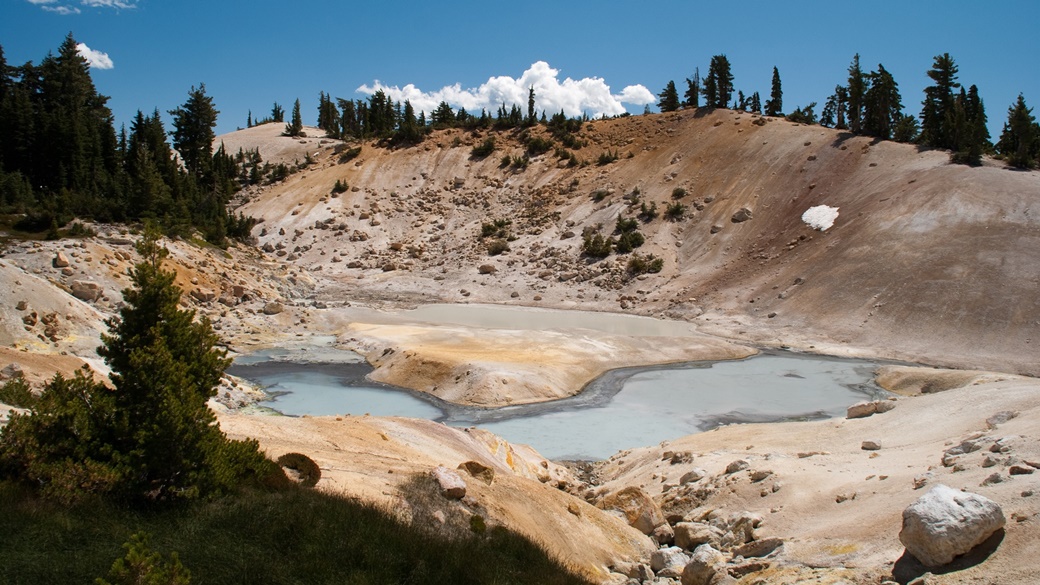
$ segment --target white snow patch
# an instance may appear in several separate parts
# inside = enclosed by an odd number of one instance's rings
[[[801,217],[804,223],[817,230],[823,231],[832,227],[839,214],[839,208],[825,205],[821,205],[812,207],[806,210]]]

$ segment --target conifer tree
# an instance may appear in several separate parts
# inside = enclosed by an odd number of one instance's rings
[[[844,86],[838,84],[835,88],[834,93],[829,97],[821,113],[820,120],[820,124],[827,127],[832,127],[836,129],[847,129],[846,116],[846,112],[848,104],[848,89]]]
[[[528,126],[532,126],[537,123],[537,119],[535,113],[535,93],[534,88],[532,85],[529,89],[528,104],[528,113],[527,117],[526,122]]]
[[[706,101],[706,106],[714,108],[726,108],[729,104],[734,88],[733,84],[734,80],[729,61],[725,55],[717,55],[712,57],[708,74],[705,80],[703,93]]]
[[[204,82],[197,88],[192,85],[188,99],[183,105],[168,112],[173,118],[174,129],[172,133],[174,147],[180,154],[186,168],[195,178],[200,179],[210,171],[213,143],[215,136],[214,129],[219,111],[214,107],[212,98],[206,95]]]
[[[272,110],[270,116],[272,122],[277,123],[284,123],[284,110],[281,105],[276,102],[272,105]]]
[[[870,82],[864,98],[863,133],[885,139],[889,139],[902,118],[902,104],[897,84],[891,74],[879,63],[878,70],[870,73],[869,78]]]
[[[670,80],[659,95],[660,100],[658,104],[658,107],[661,112],[671,112],[679,109],[679,100],[676,87],[674,81]]]
[[[782,116],[783,114],[781,79],[777,67],[774,65],[771,86],[770,100],[766,100],[764,114],[768,116]]]
[[[291,137],[299,137],[303,131],[303,125],[299,99],[296,99],[292,113],[291,122],[286,125],[283,135]]]
[[[1013,167],[1026,169],[1033,168],[1037,165],[1040,152],[1040,130],[1032,113],[1032,109],[1027,106],[1023,95],[1019,94],[1016,102],[1009,107],[1007,121],[1004,125],[1001,137],[997,145],[997,149],[1005,158],[1008,164]]]
[[[955,140],[956,131],[953,126],[955,101],[954,90],[961,86],[957,81],[958,68],[949,54],[945,53],[934,57],[933,67],[926,73],[934,84],[925,88],[925,98],[922,103],[920,143],[924,145],[937,148],[956,149]]]
[[[860,60],[858,52],[854,57],[848,71],[847,100],[848,126],[852,132],[858,134],[862,132],[866,95],[868,87],[868,77],[860,66]]]
[[[752,95],[750,99],[750,107],[751,111],[756,113],[763,114],[761,99],[759,93],[760,92],[755,91]]]
[[[683,105],[686,107],[695,108],[699,108],[699,103],[701,87],[700,88],[701,82],[699,74],[699,68],[695,68],[695,71],[692,77],[686,79],[687,85],[687,89],[684,95],[684,101]]]

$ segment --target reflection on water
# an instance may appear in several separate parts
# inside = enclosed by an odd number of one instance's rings
[[[602,459],[624,449],[648,445],[709,429],[724,423],[820,418],[843,415],[849,404],[884,394],[872,382],[873,362],[784,354],[769,354],[738,361],[629,368],[608,373],[589,384],[579,396],[552,402],[495,409],[462,408],[419,393],[372,383],[363,378],[370,369],[365,363],[299,363],[266,361],[249,365],[235,364],[229,372],[264,384],[275,397],[265,405],[289,415],[371,414],[377,416],[405,416],[438,420],[454,426],[481,426],[512,442],[529,444],[551,459]]]

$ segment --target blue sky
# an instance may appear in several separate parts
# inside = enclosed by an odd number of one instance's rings
[[[267,115],[276,100],[288,111],[299,97],[305,123],[314,124],[319,91],[354,100],[368,97],[360,88],[384,87],[403,91],[409,85],[414,104],[453,95],[476,105],[484,95],[496,100],[532,82],[541,88],[539,108],[580,107],[592,113],[622,107],[639,114],[649,93],[656,95],[672,79],[681,91],[696,66],[705,74],[712,54],[726,54],[732,64],[736,88],[768,96],[773,65],[778,66],[783,83],[785,112],[814,101],[821,106],[836,84],[844,83],[850,58],[858,52],[865,70],[883,64],[899,84],[907,112],[917,115],[933,57],[946,51],[956,59],[961,83],[978,85],[996,138],[1009,106],[1021,91],[1030,105],[1040,104],[1040,79],[1035,62],[1040,52],[1040,0],[923,0],[720,2],[665,0],[528,1],[515,3],[458,1],[406,2],[183,0],[1,0],[0,41],[9,64],[37,62],[60,45],[67,33],[111,61],[111,68],[92,71],[98,90],[108,96],[118,124],[128,122],[137,110],[166,112],[184,101],[191,86],[204,82],[219,111],[218,134],[245,126],[248,109],[256,118]],[[458,83],[458,91],[435,93]],[[623,91],[628,102],[617,102]]]

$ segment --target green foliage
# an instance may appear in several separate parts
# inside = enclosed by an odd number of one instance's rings
[[[668,205],[665,212],[665,217],[672,221],[679,221],[684,217],[687,207],[680,202],[676,201]]]
[[[728,106],[732,96],[734,79],[731,70],[731,66],[725,54],[712,56],[707,77],[703,81],[702,94],[705,98],[706,106],[710,108],[724,108]]]
[[[811,125],[817,123],[817,118],[814,112],[816,106],[816,102],[813,102],[802,108],[797,108],[785,117],[789,121],[797,123],[807,124]]]
[[[640,212],[638,216],[644,223],[648,223],[657,218],[659,214],[656,202],[652,202],[648,207],[645,201],[641,203]]]
[[[0,475],[39,487],[43,495],[67,502],[99,495],[129,500],[168,501],[194,498],[232,491],[245,479],[271,473],[273,464],[262,456],[255,441],[230,441],[222,434],[205,402],[213,395],[228,361],[226,352],[215,347],[218,340],[206,318],[196,322],[194,311],[179,310],[180,290],[173,284],[174,274],[160,268],[167,251],[157,243],[157,232],[150,228],[136,247],[144,260],[131,271],[133,287],[123,291],[124,303],[118,316],[107,321],[111,332],[103,336],[98,352],[110,367],[112,390],[80,370],[70,381],[58,375],[46,386],[38,403],[27,416],[14,416],[0,434]]]
[[[538,136],[537,136],[527,138],[525,145],[527,154],[531,156],[537,156],[545,153],[553,149],[555,143],[550,139]]]
[[[771,87],[770,99],[765,102],[764,116],[782,116],[783,109],[782,102],[782,89],[780,76],[777,67],[774,66]]]
[[[339,179],[338,178],[331,191],[332,194],[340,194],[346,192],[349,188],[348,184],[343,180]]]
[[[624,218],[620,216],[617,219],[615,228],[617,232],[622,234],[636,231],[638,228],[638,222],[633,218]]]
[[[206,95],[205,84],[201,83],[198,88],[192,86],[188,99],[183,105],[168,112],[173,118],[173,146],[180,154],[186,168],[191,174],[200,179],[210,170],[212,151],[215,134],[213,130],[219,113],[216,109],[210,96]]]
[[[283,132],[283,136],[294,137],[298,137],[302,135],[303,131],[303,125],[299,99],[296,99],[292,113],[291,122],[286,124],[285,130]]]
[[[663,259],[656,257],[652,254],[642,255],[637,253],[632,255],[627,264],[626,269],[629,274],[633,276],[637,276],[641,274],[652,273],[659,273],[663,268]]]
[[[491,222],[482,223],[481,228],[481,238],[493,237],[507,239],[511,237],[509,228],[512,224],[512,220],[502,218],[500,219],[495,219]]]
[[[687,89],[684,95],[684,100],[683,105],[687,107],[694,108],[699,107],[699,102],[701,87],[701,81],[699,73],[699,68],[695,68],[694,76],[686,79],[687,85]]]
[[[680,199],[686,196],[687,192],[685,188],[679,187],[673,188],[673,190],[671,195],[673,199]]]
[[[644,236],[638,231],[625,231],[620,235],[615,243],[615,249],[618,254],[625,254],[630,252],[636,248],[642,246],[645,241]]]
[[[114,559],[126,556],[127,550],[120,546],[136,533],[150,533],[149,548],[162,552],[168,564],[175,550],[183,566],[190,569],[194,582],[252,585],[294,585],[304,583],[346,583],[376,585],[411,583],[580,585],[588,582],[574,575],[567,566],[524,537],[498,526],[489,526],[483,535],[472,532],[467,515],[449,513],[448,522],[460,524],[449,534],[434,531],[427,525],[403,522],[395,511],[308,489],[249,490],[233,498],[194,501],[144,512],[109,501],[69,507],[42,500],[23,487],[0,481],[0,497],[4,513],[0,515],[0,583],[45,583],[49,585],[81,585],[109,572]],[[409,499],[409,504],[420,518],[429,518],[436,508],[427,509]],[[429,487],[432,502],[444,501],[434,487]]]
[[[880,63],[877,71],[869,73],[869,79],[870,83],[865,95],[863,122],[863,133],[873,136],[886,140],[891,138],[903,115],[902,111],[903,107],[897,84],[892,76]]]
[[[592,193],[592,197],[593,201],[597,202],[601,202],[603,200],[609,195],[609,191],[605,189],[597,189]]]
[[[319,466],[309,457],[300,453],[292,452],[284,454],[277,459],[277,464],[283,468],[287,468],[293,471],[297,475],[299,484],[303,487],[314,487],[321,478],[321,471]]]
[[[1003,155],[1010,166],[1023,169],[1034,168],[1037,164],[1037,159],[1040,152],[1040,130],[1032,113],[1032,109],[1027,106],[1023,95],[1019,94],[1016,102],[1008,108],[1008,118],[997,146],[998,151]]]
[[[927,74],[934,84],[924,88],[925,98],[922,104],[920,142],[926,146],[955,150],[956,132],[953,127],[955,100],[955,90],[961,86],[957,79],[958,68],[953,59],[948,53],[934,56],[933,65]]]
[[[857,53],[848,69],[848,83],[846,88],[847,98],[848,128],[855,134],[861,133],[864,120],[864,113],[867,88],[869,81],[867,74],[861,69],[859,54]]]
[[[361,154],[362,148],[360,145],[355,147],[345,150],[341,155],[339,159],[339,164],[344,164],[358,157]]]
[[[109,571],[107,580],[98,578],[95,585],[190,585],[190,572],[182,565],[176,552],[171,552],[169,560],[164,559],[162,554],[151,548],[150,535],[144,531],[133,534],[128,542],[123,545],[127,555],[116,560]]]
[[[500,239],[495,239],[489,242],[487,246],[488,254],[491,256],[497,256],[510,250],[508,243],[505,239],[498,238]]]
[[[583,235],[582,253],[592,258],[604,258],[610,255],[615,246],[616,242],[612,237],[604,237],[602,233],[598,230],[587,229]]]
[[[473,533],[479,535],[484,535],[487,531],[487,525],[483,517],[479,514],[475,514],[470,517],[470,528]]]
[[[39,402],[39,398],[32,393],[30,385],[23,376],[17,376],[0,386],[0,402],[19,408],[32,408]]]
[[[609,164],[618,160],[619,156],[616,150],[612,152],[609,149],[605,152],[600,154],[597,160],[598,165],[603,166]]]
[[[473,147],[471,151],[471,156],[478,158],[484,158],[493,153],[496,148],[496,144],[494,136],[488,136],[481,144]]]
[[[658,96],[659,98],[658,107],[661,112],[669,112],[676,111],[680,108],[680,103],[676,87],[674,81],[670,80],[662,91]]]

